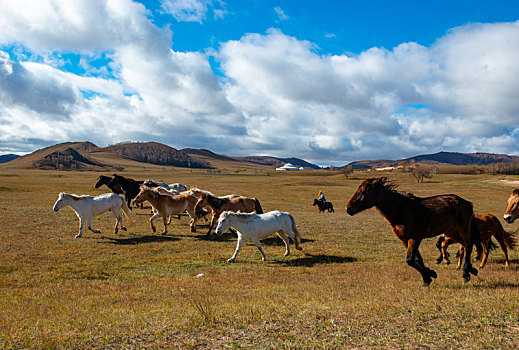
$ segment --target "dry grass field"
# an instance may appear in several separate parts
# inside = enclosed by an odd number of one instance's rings
[[[285,259],[281,240],[277,237],[263,241],[269,260],[263,263],[256,246],[246,244],[234,265],[225,263],[234,251],[236,240],[231,234],[209,240],[203,238],[208,226],[200,226],[197,233],[190,233],[187,218],[173,222],[168,235],[153,234],[148,223],[149,209],[134,209],[127,233],[113,234],[114,220],[109,213],[95,219],[92,227],[102,230],[101,235],[85,230],[83,238],[77,239],[78,219],[69,207],[55,213],[52,207],[60,191],[81,194],[99,194],[109,191],[106,187],[97,190],[92,187],[100,173],[0,169],[0,348],[161,348],[202,349],[216,348],[291,349],[373,348],[404,349],[519,349],[519,252],[511,251],[511,269],[505,269],[502,251],[492,252],[485,268],[468,283],[463,283],[461,273],[452,265],[434,265],[437,254],[433,239],[425,240],[420,247],[426,264],[437,271],[438,277],[429,288],[422,288],[421,276],[405,263],[405,250],[391,232],[388,224],[374,208],[350,218],[344,210],[346,203],[367,173],[356,172],[347,179],[343,176],[319,172],[281,173],[210,174],[205,171],[151,168],[124,172],[126,176],[176,182],[207,189],[218,194],[238,193],[259,198],[265,211],[277,209],[292,212],[303,236],[303,253],[295,250]],[[399,183],[401,189],[422,196],[444,193],[455,193],[473,202],[477,213],[492,213],[501,218],[513,186],[489,175],[437,175],[421,185],[404,173],[385,173]],[[310,204],[320,188],[336,208],[336,214],[320,213]],[[503,224],[507,230],[516,230],[519,224]]]

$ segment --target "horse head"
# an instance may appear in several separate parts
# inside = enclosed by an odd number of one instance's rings
[[[314,199],[313,206],[319,205],[319,200],[318,199]]]
[[[215,233],[219,236],[220,236],[229,229],[231,225],[230,222],[230,215],[232,215],[232,212],[226,211],[220,215],[216,229],[215,228]]]
[[[140,190],[136,197],[132,200],[132,204],[135,205],[139,204],[147,200],[148,200],[150,193],[151,189],[148,187],[144,185],[142,185],[141,187],[140,185]]]
[[[57,212],[57,211],[61,209],[67,205],[67,197],[66,193],[61,192],[58,197],[58,198],[53,207],[53,210]]]
[[[391,189],[395,187],[394,183],[389,182],[386,177],[382,177],[378,178],[369,178],[363,181],[349,201],[347,205],[346,210],[349,215],[353,215],[364,210],[371,208],[377,204],[380,195],[384,189]]]
[[[512,193],[508,199],[508,205],[504,215],[504,220],[508,223],[512,223],[519,215],[519,189],[515,189]]]

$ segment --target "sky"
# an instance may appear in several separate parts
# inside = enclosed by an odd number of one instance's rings
[[[10,153],[23,154],[57,143],[71,141],[90,141],[101,147],[126,141],[158,141],[176,148],[203,148],[232,156],[261,155],[302,158],[320,165],[343,165],[352,161],[370,159],[397,159],[439,151],[519,154],[519,3],[515,0],[438,0],[432,1],[332,0],[142,0],[0,0],[0,154]]]

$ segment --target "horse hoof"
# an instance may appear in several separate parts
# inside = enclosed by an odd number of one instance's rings
[[[424,288],[428,288],[430,284],[430,282],[424,282],[422,286]]]
[[[437,278],[437,274],[434,270],[430,270],[430,277],[437,279],[435,278]]]
[[[156,232],[156,228],[154,227],[151,228],[154,233]]]
[[[442,259],[438,259],[434,262],[436,262],[436,264],[440,264],[442,261]]]
[[[471,273],[475,276],[479,275],[478,274],[478,270],[475,268],[471,267],[469,271]]]
[[[227,263],[233,263],[236,261],[233,259],[229,259],[228,258]]]
[[[298,246],[296,246],[296,249],[300,251],[304,250],[303,249],[302,247]]]
[[[466,275],[468,276],[463,276],[464,282],[466,283],[470,281],[470,275]]]
[[[449,265],[452,263],[450,261],[446,261],[446,264]]]
[[[127,231],[127,228],[126,227],[122,227],[120,228],[124,231]]]
[[[81,238],[81,235],[79,234],[74,237],[76,238]]]

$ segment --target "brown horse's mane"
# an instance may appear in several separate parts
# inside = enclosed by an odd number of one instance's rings
[[[369,179],[372,184],[381,186],[383,188],[395,194],[411,199],[420,199],[422,198],[416,196],[412,193],[411,192],[399,191],[397,190],[398,186],[394,181],[390,180],[386,177],[381,177],[379,178],[371,178]]]
[[[223,203],[230,201],[226,198],[220,198],[214,195],[209,194],[205,194],[203,195],[207,197],[207,200],[208,204],[218,210],[219,209],[222,207]]]

